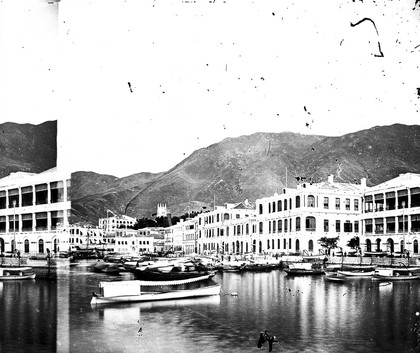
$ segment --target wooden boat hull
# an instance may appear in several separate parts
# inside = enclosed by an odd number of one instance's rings
[[[300,269],[284,269],[287,275],[292,276],[297,276],[316,275],[321,275],[325,274],[325,271],[321,269],[314,269],[310,270]]]
[[[35,279],[36,275],[37,274],[33,274],[29,275],[24,275],[20,276],[16,275],[4,276],[0,276],[0,281],[20,280],[24,280]]]
[[[0,281],[22,280],[34,279],[36,276],[31,267],[1,267],[0,270]]]
[[[331,273],[327,273],[325,274],[325,278],[330,281],[339,282],[349,282],[366,279],[370,279],[373,277],[371,276],[352,276],[340,275],[339,273],[335,272]]]
[[[215,275],[215,273],[206,271],[198,272],[193,271],[189,272],[169,272],[167,273],[156,270],[145,269],[145,270],[136,269],[134,272],[135,277],[139,280],[150,281],[164,281],[181,280],[201,277],[206,276],[209,278]]]
[[[407,276],[402,275],[398,276],[375,276],[371,279],[374,281],[381,281],[385,282],[392,281],[403,281],[416,280],[420,280],[420,276]]]
[[[264,265],[266,264],[252,264],[250,265],[246,265],[244,268],[245,271],[270,271],[276,268],[275,267],[275,266],[270,264]]]
[[[361,271],[337,271],[337,274],[342,276],[354,278],[364,278],[373,277],[375,273],[375,271],[369,271],[365,272]]]
[[[190,290],[186,289],[163,292],[143,292],[139,295],[128,295],[109,297],[104,297],[96,293],[92,298],[91,305],[106,304],[114,303],[133,302],[145,302],[167,300],[180,299],[201,297],[217,295],[220,295],[221,286],[218,283],[217,285],[198,288],[195,288]]]

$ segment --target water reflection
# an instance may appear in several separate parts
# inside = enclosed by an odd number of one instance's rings
[[[264,273],[228,273],[215,275],[214,280],[222,285],[223,295],[205,298],[146,303],[135,303],[90,307],[90,300],[100,281],[116,279],[102,274],[94,274],[80,267],[64,273],[54,284],[41,280],[6,283],[0,283],[0,308],[2,315],[0,331],[0,351],[93,352],[167,352],[169,347],[173,352],[255,352],[259,332],[266,329],[272,335],[276,335],[279,341],[273,348],[273,352],[417,352],[420,303],[418,282],[395,282],[388,286],[382,286],[369,280],[359,280],[344,284],[325,281],[323,277],[288,277],[280,270]],[[127,275],[119,278],[128,279]]]

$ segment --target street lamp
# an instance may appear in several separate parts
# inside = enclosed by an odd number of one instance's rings
[[[14,245],[14,251],[15,253],[17,249],[16,240],[15,223],[15,214],[16,200],[13,200],[13,207],[14,211],[13,224],[13,229]]]
[[[404,215],[405,201],[403,201],[402,204],[402,214],[403,230],[403,247],[401,253],[405,252],[405,222]]]

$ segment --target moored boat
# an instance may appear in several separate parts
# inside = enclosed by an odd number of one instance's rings
[[[375,272],[375,276],[371,279],[374,281],[386,281],[384,282],[393,281],[402,281],[415,280],[419,280],[420,278],[419,268],[411,268],[413,269],[407,268],[378,268]]]
[[[323,263],[315,262],[302,262],[298,263],[293,263],[288,266],[289,267],[284,269],[287,275],[301,276],[304,275],[321,275],[325,273]]]
[[[177,281],[139,281],[141,280],[127,281],[99,282],[100,293],[93,293],[91,301],[91,305],[129,302],[143,302],[203,297],[207,296],[220,295],[221,285],[214,282],[210,284],[203,282],[208,278],[196,278],[192,279]]]
[[[163,271],[157,268],[136,268],[133,272],[135,277],[139,280],[150,281],[162,281],[181,280],[197,278],[203,277],[210,278],[215,275],[215,271],[201,271],[191,270],[183,271],[173,267],[171,271]]]
[[[338,275],[346,277],[357,278],[364,278],[373,277],[375,273],[375,271],[374,270],[370,271],[358,270],[348,271],[342,270],[338,270],[337,273]]]
[[[0,281],[17,280],[19,280],[34,279],[36,275],[33,271],[31,267],[0,267]]]

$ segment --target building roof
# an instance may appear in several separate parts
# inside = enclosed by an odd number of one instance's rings
[[[382,191],[388,189],[392,189],[401,187],[405,188],[410,187],[420,187],[420,174],[412,173],[404,173],[406,174],[401,174],[397,177],[389,180],[383,183],[368,188],[365,192],[369,192]]]

